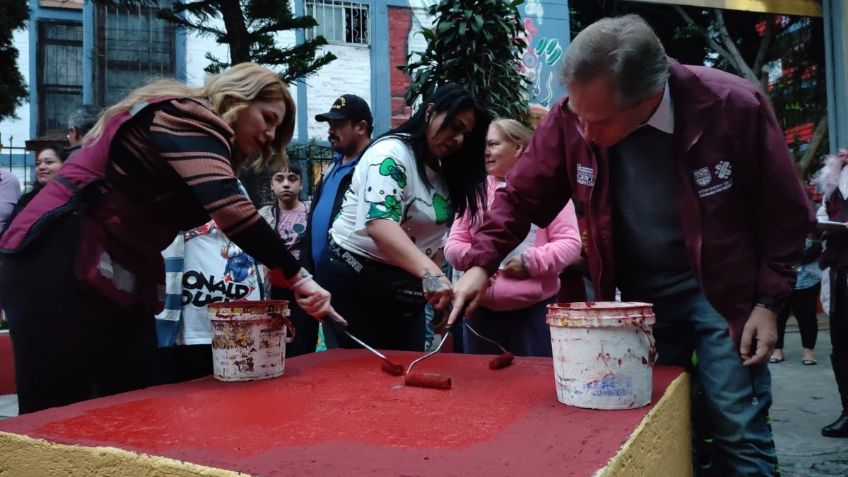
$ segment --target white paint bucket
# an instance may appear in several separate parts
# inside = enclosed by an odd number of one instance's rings
[[[642,407],[650,403],[652,390],[652,367],[657,356],[650,324],[656,323],[651,304],[631,302],[580,302],[548,305],[547,321],[550,326],[554,363],[555,378],[558,400],[565,404],[583,408],[600,409],[626,409]]]
[[[285,345],[295,336],[295,331],[288,318],[289,314],[288,301],[281,300],[271,301],[240,301],[213,303],[208,306],[208,313],[213,331],[212,346],[213,370],[215,378],[222,381],[247,381],[277,377],[283,374],[285,362]]]

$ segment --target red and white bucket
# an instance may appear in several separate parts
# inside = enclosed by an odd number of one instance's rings
[[[546,322],[550,325],[556,386],[558,400],[565,404],[583,408],[600,409],[626,409],[642,407],[650,403],[652,390],[652,367],[656,359],[656,350],[650,326],[656,322],[651,304],[634,302],[578,302],[549,305]]]
[[[215,378],[222,381],[246,381],[278,377],[284,373],[285,359],[285,345],[293,339],[295,331],[289,319],[288,300],[273,300],[269,301],[238,301],[214,303],[207,306],[213,332],[212,343],[213,373]]]

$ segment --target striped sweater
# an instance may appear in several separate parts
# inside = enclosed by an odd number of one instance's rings
[[[272,228],[261,218],[252,202],[241,192],[232,167],[233,159],[229,140],[233,135],[232,129],[211,110],[197,101],[186,99],[176,99],[148,107],[123,126],[116,136],[110,151],[110,165],[106,175],[114,185],[129,188],[150,211],[169,211],[159,216],[179,216],[180,224],[170,224],[179,230],[189,230],[213,219],[231,240],[249,254],[268,267],[281,269],[286,277],[292,277],[301,266],[288,251]]]

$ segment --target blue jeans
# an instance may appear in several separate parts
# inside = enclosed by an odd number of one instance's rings
[[[700,290],[653,299],[657,322],[654,326],[658,355],[658,364],[684,366],[692,370],[691,356],[694,349],[698,358],[697,366],[693,370],[693,387],[701,390],[703,402],[701,406],[693,405],[693,419],[705,422],[714,442],[710,475],[731,476],[771,476],[777,474],[777,459],[767,413],[772,403],[770,374],[766,365],[742,366],[738,350],[731,338],[727,322],[708,302]],[[700,408],[707,416],[696,415]]]

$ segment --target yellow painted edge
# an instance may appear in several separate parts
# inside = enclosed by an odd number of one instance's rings
[[[243,473],[203,466],[168,458],[141,454],[111,447],[88,447],[76,445],[59,444],[22,435],[0,431],[0,476],[35,477],[82,475],[89,477],[111,477],[116,476],[149,477],[157,476],[180,477],[200,476],[205,477],[232,477],[249,475]]]
[[[678,5],[684,5],[711,8],[781,14],[802,16],[819,17],[823,16],[821,4],[814,0],[629,0],[639,2]]]
[[[672,381],[661,399],[646,416],[617,453],[604,468],[595,473],[593,477],[637,477],[659,475],[682,476],[692,476],[692,460],[690,377],[689,373],[683,373]]]

